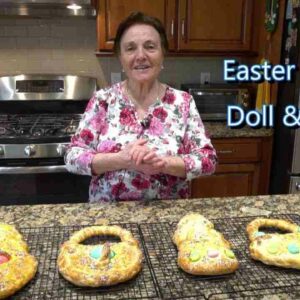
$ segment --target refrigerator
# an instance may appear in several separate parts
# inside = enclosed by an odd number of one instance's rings
[[[278,84],[278,95],[276,107],[276,117],[274,131],[274,138],[270,186],[270,194],[281,194],[300,193],[300,129],[298,125],[293,128],[286,127],[283,122],[283,118],[286,114],[285,109],[287,105],[293,105],[300,112],[300,69],[299,71],[300,61],[300,1],[296,1],[288,0],[285,12],[285,16],[282,42],[281,59],[281,64],[296,64],[298,68],[293,74],[291,82],[282,82]]]

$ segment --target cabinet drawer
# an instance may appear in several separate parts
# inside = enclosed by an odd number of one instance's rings
[[[217,152],[219,163],[233,163],[252,162],[256,162],[261,160],[261,139],[250,139],[233,139],[223,140],[225,139],[219,140],[217,139],[212,141],[213,144]]]
[[[255,163],[249,163],[247,164],[219,164],[215,174],[209,176],[205,176],[194,179],[191,186],[192,198],[203,197],[231,197],[251,195],[258,195],[258,185],[260,170],[259,164]]]

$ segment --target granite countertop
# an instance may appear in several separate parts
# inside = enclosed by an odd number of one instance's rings
[[[86,203],[78,204],[29,205],[21,206],[0,206],[0,217],[1,221],[17,225],[21,227],[36,226],[79,225],[94,224],[100,223],[105,219],[111,222],[134,222],[138,223],[163,221],[172,222],[177,221],[184,215],[189,212],[198,212],[204,215],[208,218],[216,219],[222,217],[248,216],[261,215],[268,215],[278,213],[296,213],[300,211],[300,194],[298,195],[280,195],[237,197],[212,198],[173,200],[155,201],[147,203],[133,202],[120,202],[113,204],[90,204]]]
[[[261,128],[257,129],[246,126],[242,128],[238,129],[232,129],[227,126],[226,122],[204,122],[204,125],[206,130],[212,138],[226,138],[257,137],[265,137],[272,136],[274,130],[271,128]]]
[[[175,200],[155,201],[147,203],[143,202],[122,202],[111,204],[65,204],[21,206],[0,206],[0,221],[16,225],[20,228],[33,227],[35,233],[38,226],[48,226],[39,233],[39,239],[44,240],[45,246],[37,247],[35,251],[41,251],[41,257],[46,257],[44,251],[49,251],[57,242],[48,238],[46,232],[61,232],[60,225],[85,225],[102,224],[108,221],[112,223],[140,223],[142,232],[148,225],[144,223],[167,222],[176,222],[183,216],[189,212],[199,212],[211,220],[229,217],[242,217],[262,215],[267,216],[274,214],[295,214],[299,212],[300,206],[300,195],[285,195],[241,197],[211,198]],[[236,294],[228,294],[228,291],[232,291],[231,284],[237,288],[242,287],[239,295],[245,296],[244,288],[251,284],[255,286],[257,278],[266,280],[264,284],[261,282],[257,291],[252,287],[255,291],[251,290],[247,292],[247,299],[300,299],[300,286],[297,285],[298,273],[287,275],[292,277],[291,285],[284,275],[278,275],[284,277],[283,281],[278,283],[288,285],[283,289],[274,290],[272,282],[262,274],[251,274],[252,270],[244,269],[246,262],[242,262],[241,270],[237,276],[241,276],[242,283],[236,279],[232,281],[222,281],[217,284],[218,287],[212,289],[209,282],[205,283],[195,283],[189,279],[184,279],[184,282],[174,282],[169,275],[164,275],[166,271],[177,274],[177,266],[174,262],[173,256],[167,255],[171,261],[164,261],[158,256],[149,248],[149,253],[154,261],[154,265],[165,266],[155,270],[159,273],[160,288],[166,284],[163,292],[180,293],[181,289],[190,295],[188,286],[192,284],[190,289],[195,291],[194,283],[199,289],[200,284],[205,284],[201,293],[210,299],[227,299]],[[45,278],[56,276],[55,255],[52,260],[40,264],[40,274],[47,274]],[[155,224],[157,230],[152,238],[156,241],[159,231],[165,231],[165,223]],[[160,242],[164,245],[168,244],[163,253],[175,247],[167,239]],[[141,283],[149,275],[145,264],[143,270],[143,276],[138,277]],[[154,293],[153,281],[149,279],[147,286],[148,292]],[[81,292],[77,298],[72,289],[68,288],[67,292],[72,294],[77,299],[83,299],[85,294]],[[118,299],[118,292],[109,292],[110,299]],[[143,234],[146,240],[150,239],[147,245],[153,246],[151,238],[147,236],[147,229]],[[32,244],[38,244],[36,233],[30,237]],[[263,294],[260,287],[266,288],[268,284],[266,296],[258,296],[257,293]],[[204,299],[197,296],[189,296],[183,299]],[[131,288],[138,292],[135,288],[141,285],[138,283]],[[228,219],[222,222],[227,227]],[[159,299],[158,294],[150,299]],[[136,298],[133,294],[127,299]],[[48,268],[49,263],[54,265]],[[180,275],[178,280],[183,280]],[[99,294],[100,299],[105,299]],[[246,276],[255,276],[250,278]],[[94,299],[98,299],[95,295]]]

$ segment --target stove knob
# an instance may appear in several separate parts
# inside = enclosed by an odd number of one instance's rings
[[[57,154],[61,156],[65,156],[64,155],[66,151],[66,147],[67,149],[66,145],[62,144],[59,144],[56,149],[57,150]]]
[[[0,157],[3,156],[4,156],[4,149],[1,145],[0,150]]]
[[[24,150],[25,155],[29,157],[35,155],[36,151],[36,147],[33,145],[29,145],[25,147]]]

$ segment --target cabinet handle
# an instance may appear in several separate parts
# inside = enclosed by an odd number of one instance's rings
[[[185,19],[182,19],[181,24],[181,31],[182,39],[186,38],[185,37]]]
[[[219,154],[231,154],[235,152],[234,150],[220,150],[216,152]]]
[[[171,24],[171,37],[175,36],[174,35],[174,19],[172,19]]]
[[[295,186],[296,184],[296,190],[299,191],[300,191],[300,183],[296,182]]]

